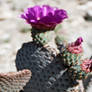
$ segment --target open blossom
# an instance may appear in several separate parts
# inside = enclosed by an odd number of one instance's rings
[[[85,59],[81,65],[82,70],[86,72],[86,73],[91,72],[92,72],[92,59],[86,59],[86,61]]]
[[[42,5],[44,6],[35,6],[27,9],[24,13],[24,14],[21,15],[21,17],[27,21],[27,23],[31,24],[33,28],[35,28],[41,30],[53,30],[56,26],[56,25],[60,23],[66,18],[67,18],[67,12],[65,10],[56,8],[55,7],[51,7],[47,5]]]
[[[69,52],[76,54],[82,53],[83,51],[82,44],[81,44],[83,41],[82,37],[79,37],[75,42],[68,44],[67,48]]]

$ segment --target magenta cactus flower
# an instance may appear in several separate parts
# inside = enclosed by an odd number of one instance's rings
[[[92,59],[85,59],[81,65],[82,70],[86,72],[87,73],[92,72]]]
[[[65,10],[56,8],[55,7],[51,7],[47,5],[42,5],[44,6],[35,6],[27,9],[21,16],[22,18],[26,20],[29,25],[30,23],[32,27],[40,30],[53,30],[56,26],[57,24],[61,23],[64,19],[68,17],[67,14],[67,12]]]
[[[82,53],[83,52],[82,43],[83,41],[82,37],[79,37],[75,42],[68,44],[67,48],[69,52],[76,54]]]

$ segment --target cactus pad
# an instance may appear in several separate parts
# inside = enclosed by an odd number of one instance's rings
[[[15,72],[9,73],[0,73],[0,92],[20,92],[18,91],[23,90],[23,88],[29,80],[31,76],[31,72],[28,70],[23,70],[18,72],[13,73]]]
[[[39,45],[34,42],[30,42],[28,43],[24,43],[21,49],[18,51],[16,59],[16,66],[18,70],[26,69],[30,69],[32,72],[32,77],[28,84],[24,87],[24,92],[71,92],[67,90],[69,90],[69,88],[70,88],[74,90],[75,90],[79,90],[75,88],[75,89],[73,88],[74,84],[74,83],[70,78],[69,80],[69,76],[66,68],[64,67],[62,62],[61,62],[59,57],[54,55],[52,51],[49,51],[45,48],[40,45]],[[74,91],[76,92],[78,91]]]

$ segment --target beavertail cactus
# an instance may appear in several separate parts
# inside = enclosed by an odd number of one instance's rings
[[[24,43],[20,50],[18,51],[16,59],[16,66],[18,70],[27,69],[31,70],[32,72],[32,77],[28,84],[24,87],[24,92],[77,92],[81,89],[74,87],[74,86],[78,84],[70,79],[69,80],[68,68],[63,65],[63,62],[61,62],[61,58],[60,57],[57,53],[56,49],[51,48],[49,45],[47,45],[49,41],[50,41],[54,38],[51,37],[53,36],[52,32],[54,32],[54,28],[55,28],[57,24],[61,23],[66,17],[67,19],[67,14],[65,10],[51,7],[47,5],[42,5],[44,6],[35,6],[31,8],[28,8],[26,12],[20,16],[27,21],[27,23],[31,25],[32,26],[32,30],[31,31],[33,40],[32,42]],[[55,53],[57,54],[54,54]]]
[[[66,46],[63,45],[59,46],[60,53],[61,57],[61,60],[65,63],[63,64],[69,67],[73,65],[75,65],[79,63],[80,64],[81,62],[80,58],[81,60],[81,56],[83,52],[82,44],[80,44],[84,41],[83,40],[80,36],[75,42],[67,44]]]
[[[49,40],[51,41],[54,38],[52,38],[55,26],[60,23],[66,18],[67,18],[67,14],[65,10],[56,8],[49,7],[51,6],[43,5],[45,6],[36,6],[28,9],[25,13],[20,16],[27,21],[27,23],[31,24],[32,26],[32,31],[31,29],[33,40],[32,42],[24,43],[21,49],[18,51],[16,59],[16,65],[18,70],[26,69],[30,69],[32,72],[32,77],[28,84],[28,85],[25,86],[24,91],[27,92],[68,92],[72,89],[68,89],[72,87],[74,90],[73,86],[74,84],[69,77],[68,72],[66,66],[65,68],[60,60],[59,56],[57,54],[53,54],[58,52],[54,49],[49,46],[47,48],[45,45],[48,44]],[[54,51],[54,53],[52,52]],[[77,88],[76,90],[78,90]],[[49,50],[48,48],[49,47]]]
[[[31,72],[28,70],[23,70],[18,72],[4,73],[0,73],[0,92],[20,92],[18,91],[23,90],[23,88],[29,80],[31,77]]]

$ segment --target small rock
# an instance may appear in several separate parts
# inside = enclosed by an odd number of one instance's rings
[[[90,11],[87,11],[86,16],[85,14],[84,19],[88,21],[92,21],[92,10],[88,10]]]

